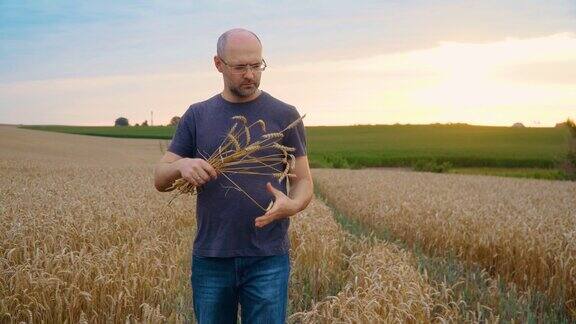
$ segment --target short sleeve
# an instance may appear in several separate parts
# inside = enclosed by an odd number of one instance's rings
[[[283,140],[283,145],[295,148],[294,154],[295,157],[303,156],[307,155],[307,148],[305,128],[302,120],[294,127],[286,131]],[[292,108],[289,119],[285,125],[289,125],[300,117],[300,115],[296,109],[297,108]]]
[[[182,157],[186,157],[191,158],[195,156],[196,147],[195,124],[194,114],[191,106],[185,113],[182,117],[179,122],[175,133],[169,146],[168,151],[176,154]]]

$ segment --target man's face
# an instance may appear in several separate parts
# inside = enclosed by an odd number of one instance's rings
[[[260,84],[261,72],[251,68],[245,68],[242,73],[237,73],[238,67],[247,65],[256,66],[262,62],[262,52],[260,44],[255,40],[230,40],[226,47],[225,54],[221,59],[218,55],[215,59],[217,68],[223,75],[225,85],[230,91],[234,95],[241,98],[249,97],[256,92]]]

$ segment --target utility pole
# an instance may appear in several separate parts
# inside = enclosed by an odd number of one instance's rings
[[[150,114],[151,112],[151,126],[153,126],[153,110],[151,110]]]

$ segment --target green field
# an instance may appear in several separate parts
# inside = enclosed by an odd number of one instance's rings
[[[433,160],[440,162],[450,162],[458,173],[479,173],[534,177],[533,174],[538,174],[545,178],[557,178],[558,172],[554,170],[565,156],[567,151],[569,132],[564,128],[522,128],[458,125],[375,125],[377,126],[307,127],[308,156],[313,167],[326,167],[349,168],[402,166],[409,167],[418,161]],[[171,139],[176,128],[167,126],[141,127],[86,127],[64,126],[23,126],[27,128],[68,133],[103,136],[137,138]],[[494,167],[503,172],[494,172]]]
[[[59,125],[39,126],[33,125],[31,126],[20,126],[24,128],[66,133],[99,136],[109,137],[132,138],[166,139],[171,139],[176,128],[172,126],[133,127],[112,127],[90,126],[65,126]]]

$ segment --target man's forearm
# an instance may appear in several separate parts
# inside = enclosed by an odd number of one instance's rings
[[[297,209],[296,213],[301,211],[305,209],[311,201],[313,194],[313,185],[312,180],[303,179],[294,184],[290,189],[289,197],[296,202]]]
[[[156,189],[160,191],[164,191],[172,185],[174,181],[181,177],[180,172],[177,167],[176,161],[172,162],[161,162],[156,165],[154,175],[155,181],[155,185]]]

